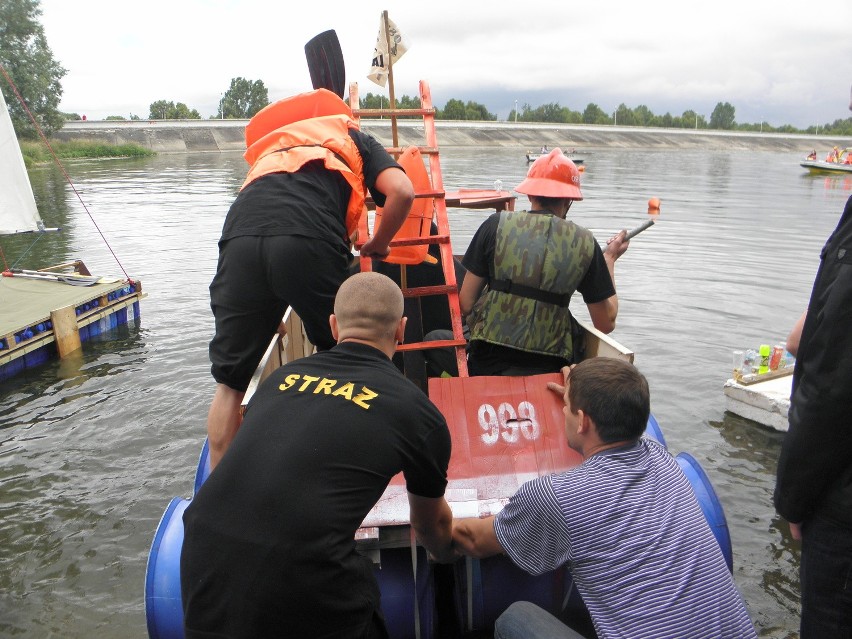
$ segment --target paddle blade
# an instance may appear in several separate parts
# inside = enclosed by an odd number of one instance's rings
[[[312,38],[305,46],[305,52],[313,89],[325,88],[337,94],[340,98],[344,98],[345,86],[345,72],[343,56],[338,38],[334,30],[328,30]]]

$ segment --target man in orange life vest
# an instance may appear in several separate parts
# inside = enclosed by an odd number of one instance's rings
[[[380,258],[389,254],[388,244],[406,218],[415,194],[407,175],[377,140],[359,130],[346,103],[329,90],[320,89],[274,102],[255,115],[246,128],[247,151],[244,156],[251,169],[225,220],[220,240],[217,272],[210,286],[211,306],[215,319],[215,334],[209,346],[212,373],[217,384],[207,421],[211,468],[217,465],[240,426],[239,408],[252,374],[288,305],[302,317],[308,337],[322,351],[335,345],[328,323],[337,290],[347,276],[352,255],[350,243],[363,212],[367,190],[384,210],[383,224],[362,248],[360,254]]]

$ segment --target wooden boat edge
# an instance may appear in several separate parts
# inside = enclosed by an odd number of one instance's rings
[[[301,320],[296,312],[289,307],[282,318],[283,331],[272,336],[264,353],[252,377],[241,405],[241,412],[245,411],[246,406],[262,382],[276,369],[282,365],[300,357],[310,355],[315,349],[308,339]],[[600,331],[584,321],[576,320],[585,332],[586,357],[614,357],[634,363],[635,353],[610,336]]]

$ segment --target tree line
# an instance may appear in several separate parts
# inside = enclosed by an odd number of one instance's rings
[[[811,126],[804,130],[788,125],[774,127],[767,123],[737,123],[735,116],[735,107],[727,102],[718,102],[708,118],[690,109],[677,116],[667,113],[657,116],[645,104],[632,108],[622,103],[613,113],[608,113],[595,103],[589,103],[583,111],[575,111],[554,102],[534,107],[526,103],[518,110],[513,109],[507,118],[508,122],[552,123],[631,126],[642,127],[793,133],[821,133],[827,135],[852,135],[852,118],[839,119],[821,126]],[[252,81],[242,78],[234,78],[229,88],[223,95],[215,118],[249,119],[269,103],[267,90],[262,81]],[[483,104],[454,98],[447,101],[443,108],[436,109],[435,118],[441,120],[495,121],[499,118]],[[198,112],[179,102],[160,100],[150,104],[149,119],[202,119]],[[390,107],[388,97],[379,94],[368,93],[359,99],[359,109],[386,109]],[[396,107],[402,109],[421,109],[420,97],[404,95],[396,101]],[[107,119],[124,119],[120,115]],[[402,117],[419,118],[419,115]]]
[[[49,135],[60,128],[64,121],[83,119],[80,115],[59,112],[58,106],[62,95],[61,81],[67,72],[53,57],[39,19],[41,15],[40,0],[1,0],[0,5],[0,62],[15,83],[45,134]],[[800,130],[788,124],[774,127],[765,122],[755,123],[736,123],[734,106],[727,102],[718,102],[708,119],[692,110],[686,110],[681,115],[655,114],[644,104],[631,108],[623,103],[611,114],[591,102],[580,112],[554,102],[534,107],[525,103],[520,110],[513,109],[506,120],[513,122],[534,122],[695,129],[706,129],[837,135],[852,135],[852,117]],[[249,119],[269,103],[268,91],[262,81],[234,77],[219,102],[215,119]],[[448,100],[443,108],[436,109],[436,118],[444,120],[497,121],[497,117],[481,103],[454,98]],[[201,119],[199,112],[182,102],[160,99],[150,103],[147,119]],[[2,85],[12,120],[19,137],[34,139],[37,133],[29,118],[2,80]],[[359,100],[359,107],[365,109],[389,108],[388,98],[378,94],[368,93]],[[404,95],[397,100],[397,108],[421,108],[420,98]],[[108,120],[126,120],[125,116],[113,115]],[[131,114],[129,120],[140,120],[140,116]]]

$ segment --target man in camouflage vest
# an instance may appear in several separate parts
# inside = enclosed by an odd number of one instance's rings
[[[504,211],[490,216],[478,229],[463,259],[467,271],[460,292],[460,305],[470,330],[469,369],[471,375],[527,375],[559,371],[562,367],[578,360],[572,337],[574,321],[569,310],[569,301],[575,290],[581,293],[595,328],[607,334],[614,329],[619,306],[614,283],[614,263],[628,248],[624,230],[611,238],[605,250],[601,249],[590,231],[565,218],[574,200],[583,200],[578,168],[557,148],[533,163],[526,178],[515,190],[529,196],[530,211]]]

